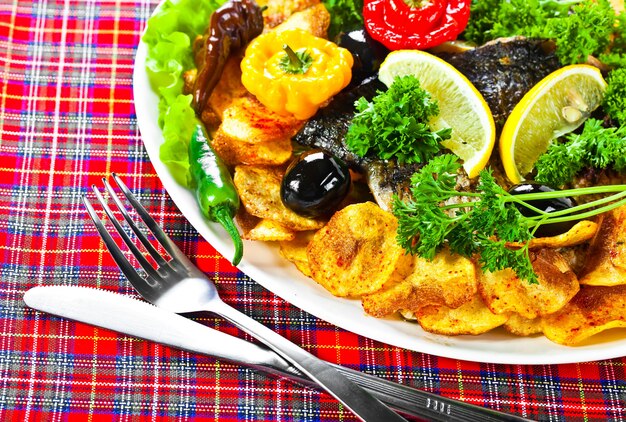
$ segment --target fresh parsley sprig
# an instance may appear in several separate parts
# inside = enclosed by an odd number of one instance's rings
[[[546,152],[540,156],[535,164],[536,174],[535,181],[553,187],[559,187],[571,182],[576,175],[583,169],[589,167],[599,169],[612,168],[620,173],[626,171],[626,126],[614,127],[604,127],[602,121],[592,118],[585,121],[582,133],[570,134],[562,141],[557,140],[551,144]]]
[[[533,269],[528,250],[528,242],[541,225],[588,218],[626,204],[626,185],[617,185],[512,195],[497,184],[490,168],[480,172],[478,188],[472,192],[456,191],[456,178],[461,165],[455,155],[445,154],[433,158],[411,178],[411,198],[406,201],[394,198],[393,213],[398,219],[398,242],[407,252],[431,259],[446,244],[452,252],[468,257],[476,257],[483,270],[492,272],[508,268],[513,269],[520,278],[532,283],[539,282]],[[548,213],[533,206],[530,201],[553,198],[585,195],[613,193],[605,198],[552,213]],[[535,215],[528,217],[519,212],[518,205],[534,211]],[[508,242],[525,243],[521,248],[507,248]]]
[[[450,127],[432,133],[429,126],[430,119],[439,114],[439,108],[435,99],[421,87],[419,80],[411,75],[396,78],[387,91],[379,91],[371,102],[362,97],[355,103],[356,113],[348,130],[345,141],[349,149],[360,157],[372,154],[382,159],[395,158],[399,164],[421,163],[426,162],[441,150],[440,142],[451,137]]]
[[[472,0],[471,9],[471,18],[462,36],[467,40],[479,44],[502,37],[507,37],[519,35],[534,38],[546,38],[555,40],[556,54],[563,65],[586,62],[589,55],[599,57],[602,62],[614,67],[626,66],[626,12],[616,13],[609,0]]]

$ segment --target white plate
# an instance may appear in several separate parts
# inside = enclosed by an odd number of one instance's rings
[[[626,329],[613,330],[596,336],[592,344],[575,347],[560,346],[542,337],[516,337],[508,334],[502,329],[478,336],[465,336],[449,337],[425,333],[417,324],[398,320],[373,318],[365,314],[359,300],[349,300],[335,297],[310,279],[302,275],[295,267],[280,256],[276,247],[267,243],[246,241],[244,245],[244,257],[238,268],[264,287],[285,300],[315,316],[351,332],[392,345],[411,350],[451,358],[481,362],[516,364],[553,364],[592,361],[623,356],[626,350]],[[214,248],[228,259],[234,254],[229,237],[218,224],[209,222],[203,217],[191,192],[177,183],[159,158],[159,148],[163,141],[158,122],[158,97],[151,89],[145,68],[147,46],[141,42],[137,51],[134,72],[134,94],[137,119],[143,141],[152,163],[165,188],[176,205],[193,226]]]

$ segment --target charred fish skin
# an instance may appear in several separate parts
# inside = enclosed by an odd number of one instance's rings
[[[513,37],[494,40],[477,48],[454,54],[440,54],[441,58],[445,60],[466,76],[484,97],[491,110],[497,127],[501,129],[513,109],[525,94],[537,83],[550,73],[558,69],[562,66],[555,54],[555,46],[551,41],[540,39],[531,39],[523,37]]]
[[[375,75],[366,79],[353,89],[344,91],[336,95],[327,106],[319,110],[317,114],[307,122],[299,132],[293,137],[294,141],[304,146],[320,148],[343,160],[349,167],[361,172],[365,171],[364,164],[365,160],[349,150],[345,143],[345,138],[355,113],[355,102],[362,97],[369,101],[380,91],[386,90],[386,86]]]

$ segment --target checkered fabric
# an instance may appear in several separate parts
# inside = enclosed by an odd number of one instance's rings
[[[106,251],[82,206],[81,196],[103,177],[117,171],[181,248],[206,272],[218,279],[224,300],[321,358],[445,396],[539,420],[562,421],[623,420],[626,415],[625,359],[566,365],[525,366],[484,364],[443,358],[399,349],[344,331],[289,305],[236,270],[193,230],[167,196],[143,148],[135,118],[132,91],[132,73],[135,48],[156,1],[98,0],[0,0],[0,315],[0,421],[153,421],[158,420],[349,421],[355,418],[327,394],[222,361],[177,350],[26,309],[22,297],[28,288],[39,285],[76,285],[96,287],[136,296]],[[202,317],[201,322],[233,334],[243,335],[218,319]]]

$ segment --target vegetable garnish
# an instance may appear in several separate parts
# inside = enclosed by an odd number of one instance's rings
[[[348,51],[331,42],[300,29],[291,29],[280,31],[270,31],[255,38],[249,45],[241,64],[243,86],[269,109],[277,113],[291,113],[298,119],[304,120],[313,116],[324,102],[347,86],[351,78],[352,56]],[[287,64],[297,62],[295,67],[300,67],[302,72],[292,72],[292,68]],[[295,54],[290,57],[284,48],[286,44]]]
[[[261,9],[254,0],[229,0],[212,14],[209,25],[200,41],[194,45],[196,66],[198,67],[198,73],[193,86],[194,104],[197,115],[201,115],[211,94],[221,77],[227,60],[232,52],[247,45],[249,41],[263,32],[264,23]]]
[[[422,88],[418,79],[411,75],[396,78],[387,91],[378,91],[376,96],[370,102],[362,97],[354,104],[357,111],[346,135],[345,142],[349,149],[359,156],[363,157],[369,153],[373,153],[382,159],[396,158],[399,163],[421,163],[427,161],[441,150],[440,141],[450,138],[451,129],[447,128],[432,132],[428,123],[431,118],[439,113],[439,108],[436,101]]]
[[[622,69],[617,69],[610,72],[607,78],[607,87],[604,95],[603,106],[604,111],[609,115],[611,119],[622,125],[626,125],[626,68]]]
[[[605,169],[611,168],[619,172],[626,172],[626,126],[614,127],[604,127],[602,121],[595,119],[588,119],[585,123],[583,130],[580,134],[571,134],[567,136],[565,142],[554,141],[545,153],[539,157],[535,167],[537,171],[536,181],[555,187],[559,187],[571,182],[578,173],[585,168]]]
[[[363,0],[322,0],[322,2],[330,13],[330,25],[328,29],[328,38],[332,40],[338,35],[343,32],[362,27],[363,23],[362,8],[363,10]]]
[[[372,37],[391,50],[410,49],[427,49],[438,45],[446,41],[454,40],[466,27],[470,14],[470,0],[427,1],[423,0],[364,0],[363,17],[366,28]]]
[[[513,269],[519,278],[532,283],[538,282],[529,256],[528,243],[538,227],[542,225],[589,218],[626,204],[626,185],[614,185],[546,192],[513,195],[497,184],[490,168],[481,171],[476,191],[466,192],[456,190],[457,173],[461,166],[454,154],[444,154],[434,158],[419,171],[412,176],[411,183],[412,198],[405,202],[396,197],[394,201],[393,212],[398,219],[398,242],[407,252],[431,259],[446,244],[453,253],[468,257],[476,257],[483,271],[493,272],[507,268]],[[548,213],[529,205],[530,201],[542,199],[613,193],[610,196],[563,210]],[[537,215],[526,217],[518,210],[519,205],[532,210]],[[506,246],[507,242],[521,242],[525,245],[517,249],[511,249]]]
[[[191,45],[196,36],[203,33],[212,13],[220,6],[221,1],[207,0],[181,0],[177,2],[166,1],[160,10],[148,20],[146,32],[142,39],[148,46],[146,65],[148,75],[151,85],[159,95],[159,125],[162,129],[164,141],[160,150],[160,159],[169,169],[172,175],[180,185],[186,186],[189,166],[188,153],[190,139],[196,124],[195,114],[191,106],[192,95],[182,95],[183,83],[182,72],[194,67]]]
[[[211,221],[220,223],[233,240],[235,248],[232,264],[236,266],[241,260],[243,253],[243,243],[233,220],[240,205],[240,200],[229,171],[225,164],[215,153],[210,145],[202,124],[198,123],[196,126],[189,144],[189,153],[191,184],[195,190],[195,194],[202,214]]]
[[[473,0],[471,7],[471,19],[463,35],[465,39],[480,44],[501,37],[520,36],[554,39],[557,47],[556,53],[563,65],[587,62],[589,55],[597,57],[605,64],[618,67],[626,65],[626,43],[624,39],[626,32],[626,12],[617,14],[608,0],[568,0],[564,1],[554,0]]]

